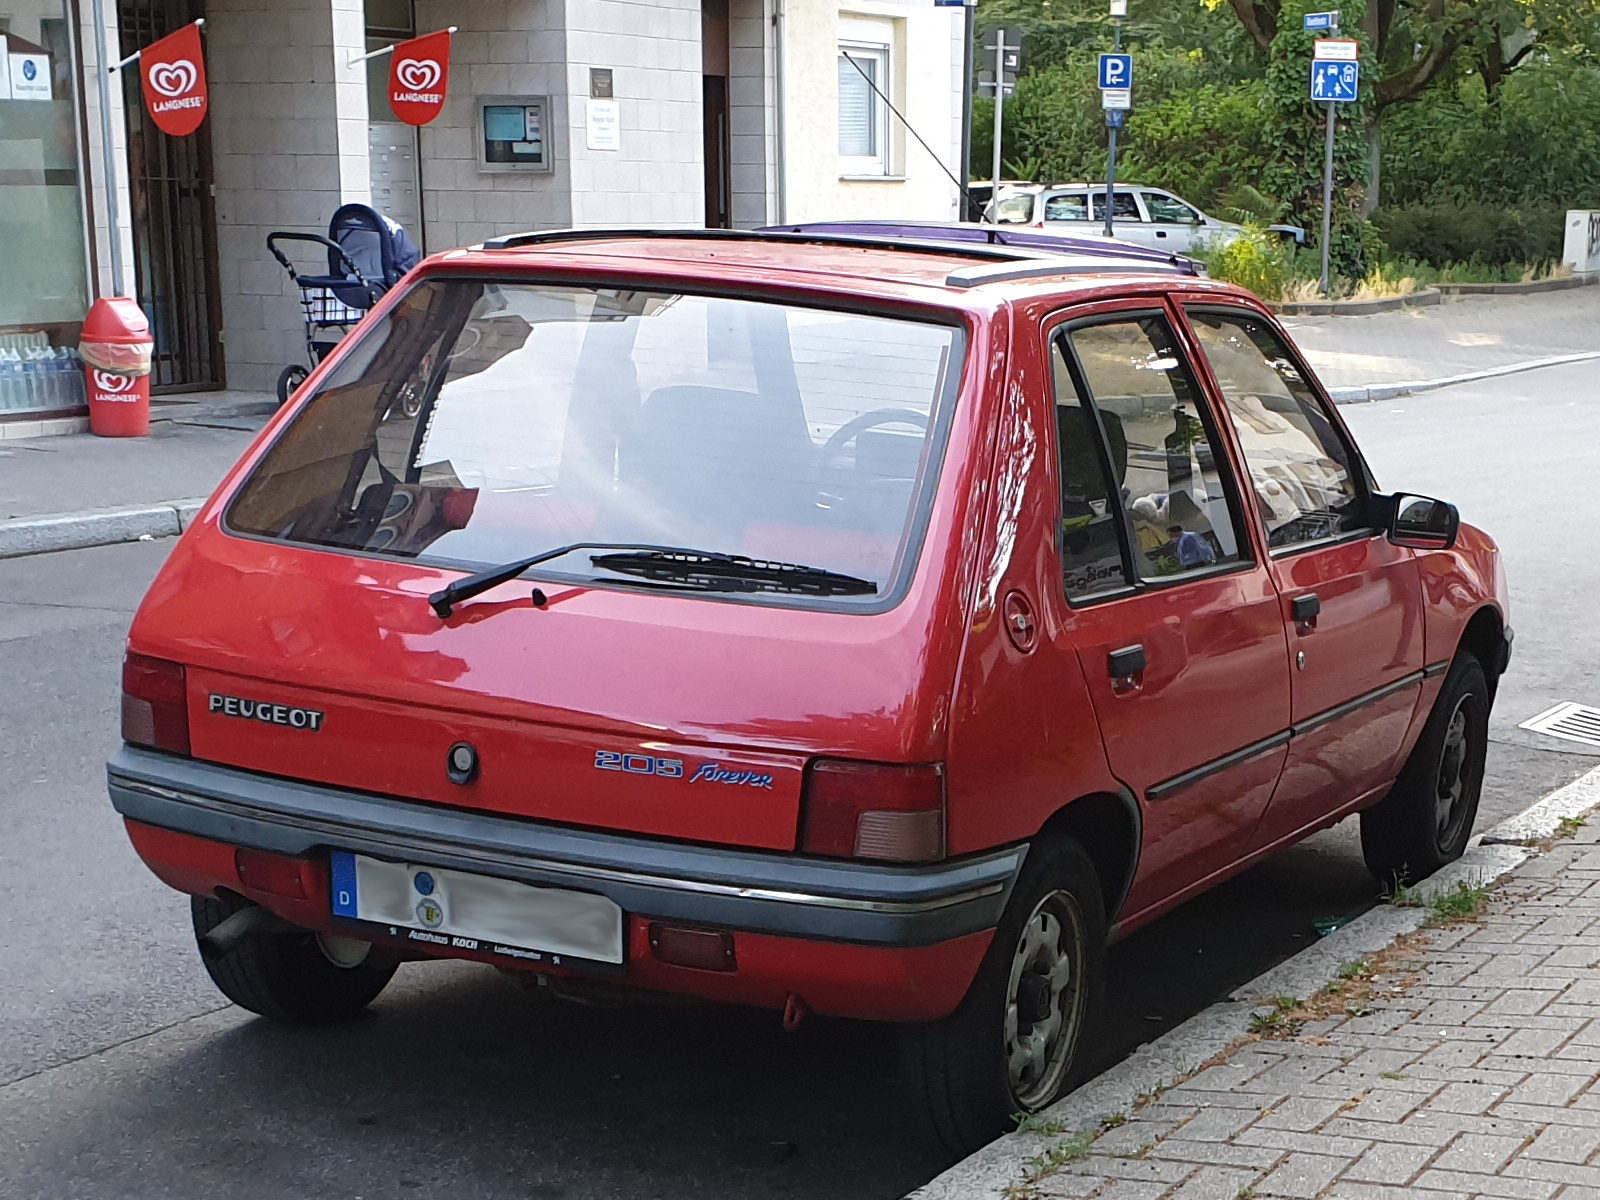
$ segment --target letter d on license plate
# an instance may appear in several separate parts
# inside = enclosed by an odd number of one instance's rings
[[[563,957],[613,964],[623,963],[622,909],[606,897],[414,864],[395,863],[336,850],[331,856],[331,907],[333,916],[401,928],[414,941],[559,965]]]

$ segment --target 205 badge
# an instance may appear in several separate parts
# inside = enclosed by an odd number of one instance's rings
[[[639,775],[678,779],[685,778],[685,762],[681,759],[601,750],[595,752],[595,769]],[[688,776],[688,783],[712,783],[734,786],[744,786],[772,790],[773,778],[770,774],[747,770],[731,770],[716,763],[704,762],[695,765],[693,773]]]

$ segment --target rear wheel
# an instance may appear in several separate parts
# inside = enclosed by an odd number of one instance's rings
[[[1106,919],[1098,878],[1090,859],[1074,841],[1063,839],[1034,845],[994,938],[970,990],[954,1014],[939,1023],[906,1027],[902,1033],[902,1065],[911,1104],[943,1147],[953,1154],[966,1155],[1011,1128],[1013,1114],[1039,1111],[1081,1081],[1089,1031],[1095,1022],[1104,986]]]
[[[295,391],[308,377],[309,371],[303,366],[296,364],[287,367],[281,372],[277,382],[277,395],[279,406],[285,404]]]
[[[1361,814],[1361,837],[1364,859],[1372,874],[1387,885],[1414,883],[1461,856],[1470,837],[1480,798],[1486,757],[1490,691],[1484,669],[1473,655],[1463,650],[1453,662],[1425,728],[1387,798]]]
[[[192,919],[204,964],[214,983],[229,1000],[247,1010],[279,1021],[307,1024],[331,1023],[354,1016],[378,996],[397,970],[398,958],[363,941],[297,929],[275,922],[276,928],[259,928],[245,935],[220,954],[209,947],[204,939],[231,917],[255,907],[240,898],[192,897]]]

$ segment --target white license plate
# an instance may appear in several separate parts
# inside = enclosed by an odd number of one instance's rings
[[[384,925],[417,941],[522,958],[547,956],[557,966],[563,956],[614,964],[623,962],[623,915],[619,905],[600,895],[534,886],[513,881],[421,865],[389,862],[337,850],[331,855],[332,915]]]

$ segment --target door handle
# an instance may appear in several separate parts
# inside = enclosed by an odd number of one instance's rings
[[[1129,678],[1145,670],[1147,665],[1146,652],[1141,643],[1108,652],[1108,673],[1114,679],[1122,679]]]
[[[1291,616],[1299,632],[1311,632],[1321,609],[1320,597],[1314,593],[1307,593],[1293,598],[1291,602]]]

